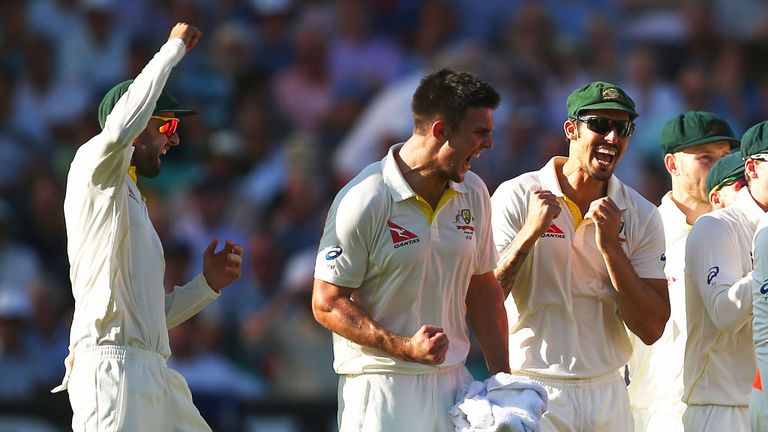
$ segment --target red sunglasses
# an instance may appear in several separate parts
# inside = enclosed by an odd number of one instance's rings
[[[179,118],[173,118],[158,116],[151,116],[151,118],[159,119],[165,122],[158,129],[160,133],[164,134],[168,137],[172,137],[176,133],[178,126],[179,122]]]

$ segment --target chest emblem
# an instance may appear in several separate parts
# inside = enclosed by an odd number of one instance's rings
[[[463,231],[467,239],[472,239],[475,229],[472,223],[475,219],[472,215],[471,210],[465,208],[457,211],[454,222],[457,230]]]
[[[554,223],[552,223],[550,227],[541,235],[541,237],[546,238],[565,238],[565,234],[563,230]]]
[[[395,248],[397,248],[411,244],[417,243],[420,241],[417,235],[398,225],[388,220],[387,224],[391,238]]]

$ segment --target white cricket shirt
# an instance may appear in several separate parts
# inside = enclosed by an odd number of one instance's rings
[[[756,373],[755,354],[752,339],[751,315],[752,311],[752,265],[751,252],[752,240],[758,221],[764,213],[751,196],[747,187],[737,193],[735,201],[730,207],[713,211],[698,218],[692,229],[686,242],[685,271],[687,329],[688,335],[685,351],[684,379],[685,391],[683,400],[689,405],[747,406],[751,385]]]
[[[631,335],[633,351],[629,364],[630,368],[630,384],[628,388],[632,410],[653,407],[652,412],[657,414],[662,413],[681,418],[686,406],[681,400],[683,393],[683,368],[686,334],[684,269],[685,265],[685,244],[690,228],[685,215],[671,198],[671,191],[664,195],[658,208],[663,224],[666,249],[664,270],[666,277],[670,300],[671,314],[661,337],[650,346],[642,342],[637,336]]]
[[[449,348],[444,362],[439,365],[429,365],[395,359],[382,351],[354,343],[334,333],[334,369],[339,374],[357,374],[369,372],[390,372],[408,374],[422,374],[464,363],[469,350],[465,300],[471,276],[493,271],[498,257],[493,245],[490,223],[490,199],[485,185],[475,173],[468,172],[463,183],[450,183],[433,214],[430,206],[415,194],[400,172],[393,155],[401,146],[396,144],[382,160],[368,166],[338,193],[329,211],[316,262],[315,278],[341,286],[355,288],[353,299],[377,322],[398,335],[411,336],[424,324],[441,326],[449,338]]]
[[[75,308],[70,337],[69,355],[65,361],[67,372],[62,383],[55,391],[66,389],[71,365],[77,361],[77,348],[101,345],[132,346],[155,352],[169,358],[168,330],[195,314],[219,296],[207,284],[202,274],[166,296],[163,284],[165,266],[163,248],[150,220],[146,206],[136,185],[127,173],[133,150],[132,142],[146,126],[161,92],[172,69],[184,55],[185,44],[177,38],[167,42],[141,72],[112,110],[101,133],[80,147],[72,161],[68,175],[64,210],[68,240],[68,251]]]
[[[757,364],[761,372],[761,381],[765,382],[768,377],[768,213],[760,217],[753,241],[753,247],[754,269],[752,275],[752,281],[753,315],[752,319],[753,335]],[[763,391],[768,391],[767,387],[763,386]]]
[[[558,197],[563,210],[537,242],[517,275],[512,293],[505,302],[510,326],[510,365],[512,369],[532,374],[560,378],[589,378],[615,372],[627,363],[632,350],[625,325],[620,315],[606,266],[595,242],[595,225],[590,219],[574,220],[557,179],[555,165],[562,166],[567,158],[554,157],[540,171],[527,173],[502,183],[492,197],[493,214],[492,221],[496,247],[500,251],[509,244],[524,224],[528,209],[529,196],[532,191],[546,189]],[[613,176],[608,183],[607,194],[623,212],[620,236],[622,247],[640,278],[664,279],[663,267],[664,239],[661,219],[655,206]]]

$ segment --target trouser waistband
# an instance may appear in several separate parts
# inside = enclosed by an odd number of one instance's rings
[[[104,345],[100,346],[80,347],[75,349],[75,359],[87,358],[95,360],[98,359],[137,360],[157,364],[162,366],[166,366],[166,359],[159,353],[135,347],[125,346]]]

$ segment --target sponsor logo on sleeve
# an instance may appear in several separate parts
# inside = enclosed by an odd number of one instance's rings
[[[768,295],[768,279],[764,281],[759,290],[762,295]]]
[[[337,246],[332,246],[325,249],[324,252],[325,260],[330,261],[337,259],[340,255],[341,257],[343,250],[341,246],[335,245]]]
[[[719,266],[714,266],[709,269],[707,276],[707,283],[711,286],[715,285],[716,283],[715,277],[720,273],[718,272],[720,271]]]

